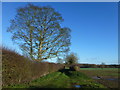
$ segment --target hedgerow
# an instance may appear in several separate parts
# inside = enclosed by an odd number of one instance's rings
[[[12,85],[20,83],[25,83],[29,82],[33,80],[49,73],[54,72],[64,67],[63,66],[62,64],[58,64],[52,63],[42,62],[32,61],[27,58],[26,58],[23,56],[12,50],[6,48],[2,48],[2,84],[3,86]]]

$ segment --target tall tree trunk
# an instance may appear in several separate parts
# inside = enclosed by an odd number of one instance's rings
[[[33,45],[32,38],[33,40],[32,35],[32,30],[30,28],[30,58],[33,59],[33,46],[32,48]]]
[[[42,40],[39,44],[38,55],[38,56],[39,61],[42,57],[42,43],[43,45]]]

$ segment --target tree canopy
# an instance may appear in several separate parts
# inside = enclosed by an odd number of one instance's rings
[[[40,61],[45,59],[57,57],[62,55],[69,51],[69,47],[71,43],[70,42],[70,32],[71,32],[70,28],[66,27],[62,27],[61,24],[64,20],[61,15],[61,14],[54,10],[52,7],[48,6],[36,6],[32,4],[28,4],[27,6],[23,7],[17,9],[17,13],[14,19],[11,20],[11,24],[7,31],[12,33],[12,40],[20,46],[21,50],[33,60],[37,60]]]

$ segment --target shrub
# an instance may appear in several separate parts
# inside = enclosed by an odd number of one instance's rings
[[[30,71],[29,62],[28,60],[14,51],[8,49],[2,48],[2,75],[3,85],[7,85],[12,84],[19,82],[22,82],[20,81],[24,78],[25,80],[26,76],[28,79]]]
[[[75,65],[71,66],[70,65],[70,70],[73,71],[79,71],[80,69],[80,67]]]
[[[73,67],[75,71],[79,71],[80,70],[79,66],[75,66]]]

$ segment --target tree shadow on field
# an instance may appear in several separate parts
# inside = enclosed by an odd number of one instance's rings
[[[36,86],[31,86],[28,88],[33,89],[37,89],[42,88],[40,89],[44,88],[43,89],[47,88],[45,89],[50,88],[58,88],[54,85],[50,84],[51,85],[39,86],[40,87]]]
[[[68,71],[74,71],[70,69],[61,69],[57,71],[65,74],[68,76],[70,75],[70,72]]]
[[[29,89],[34,88],[39,88],[41,87],[34,86],[30,86]]]

